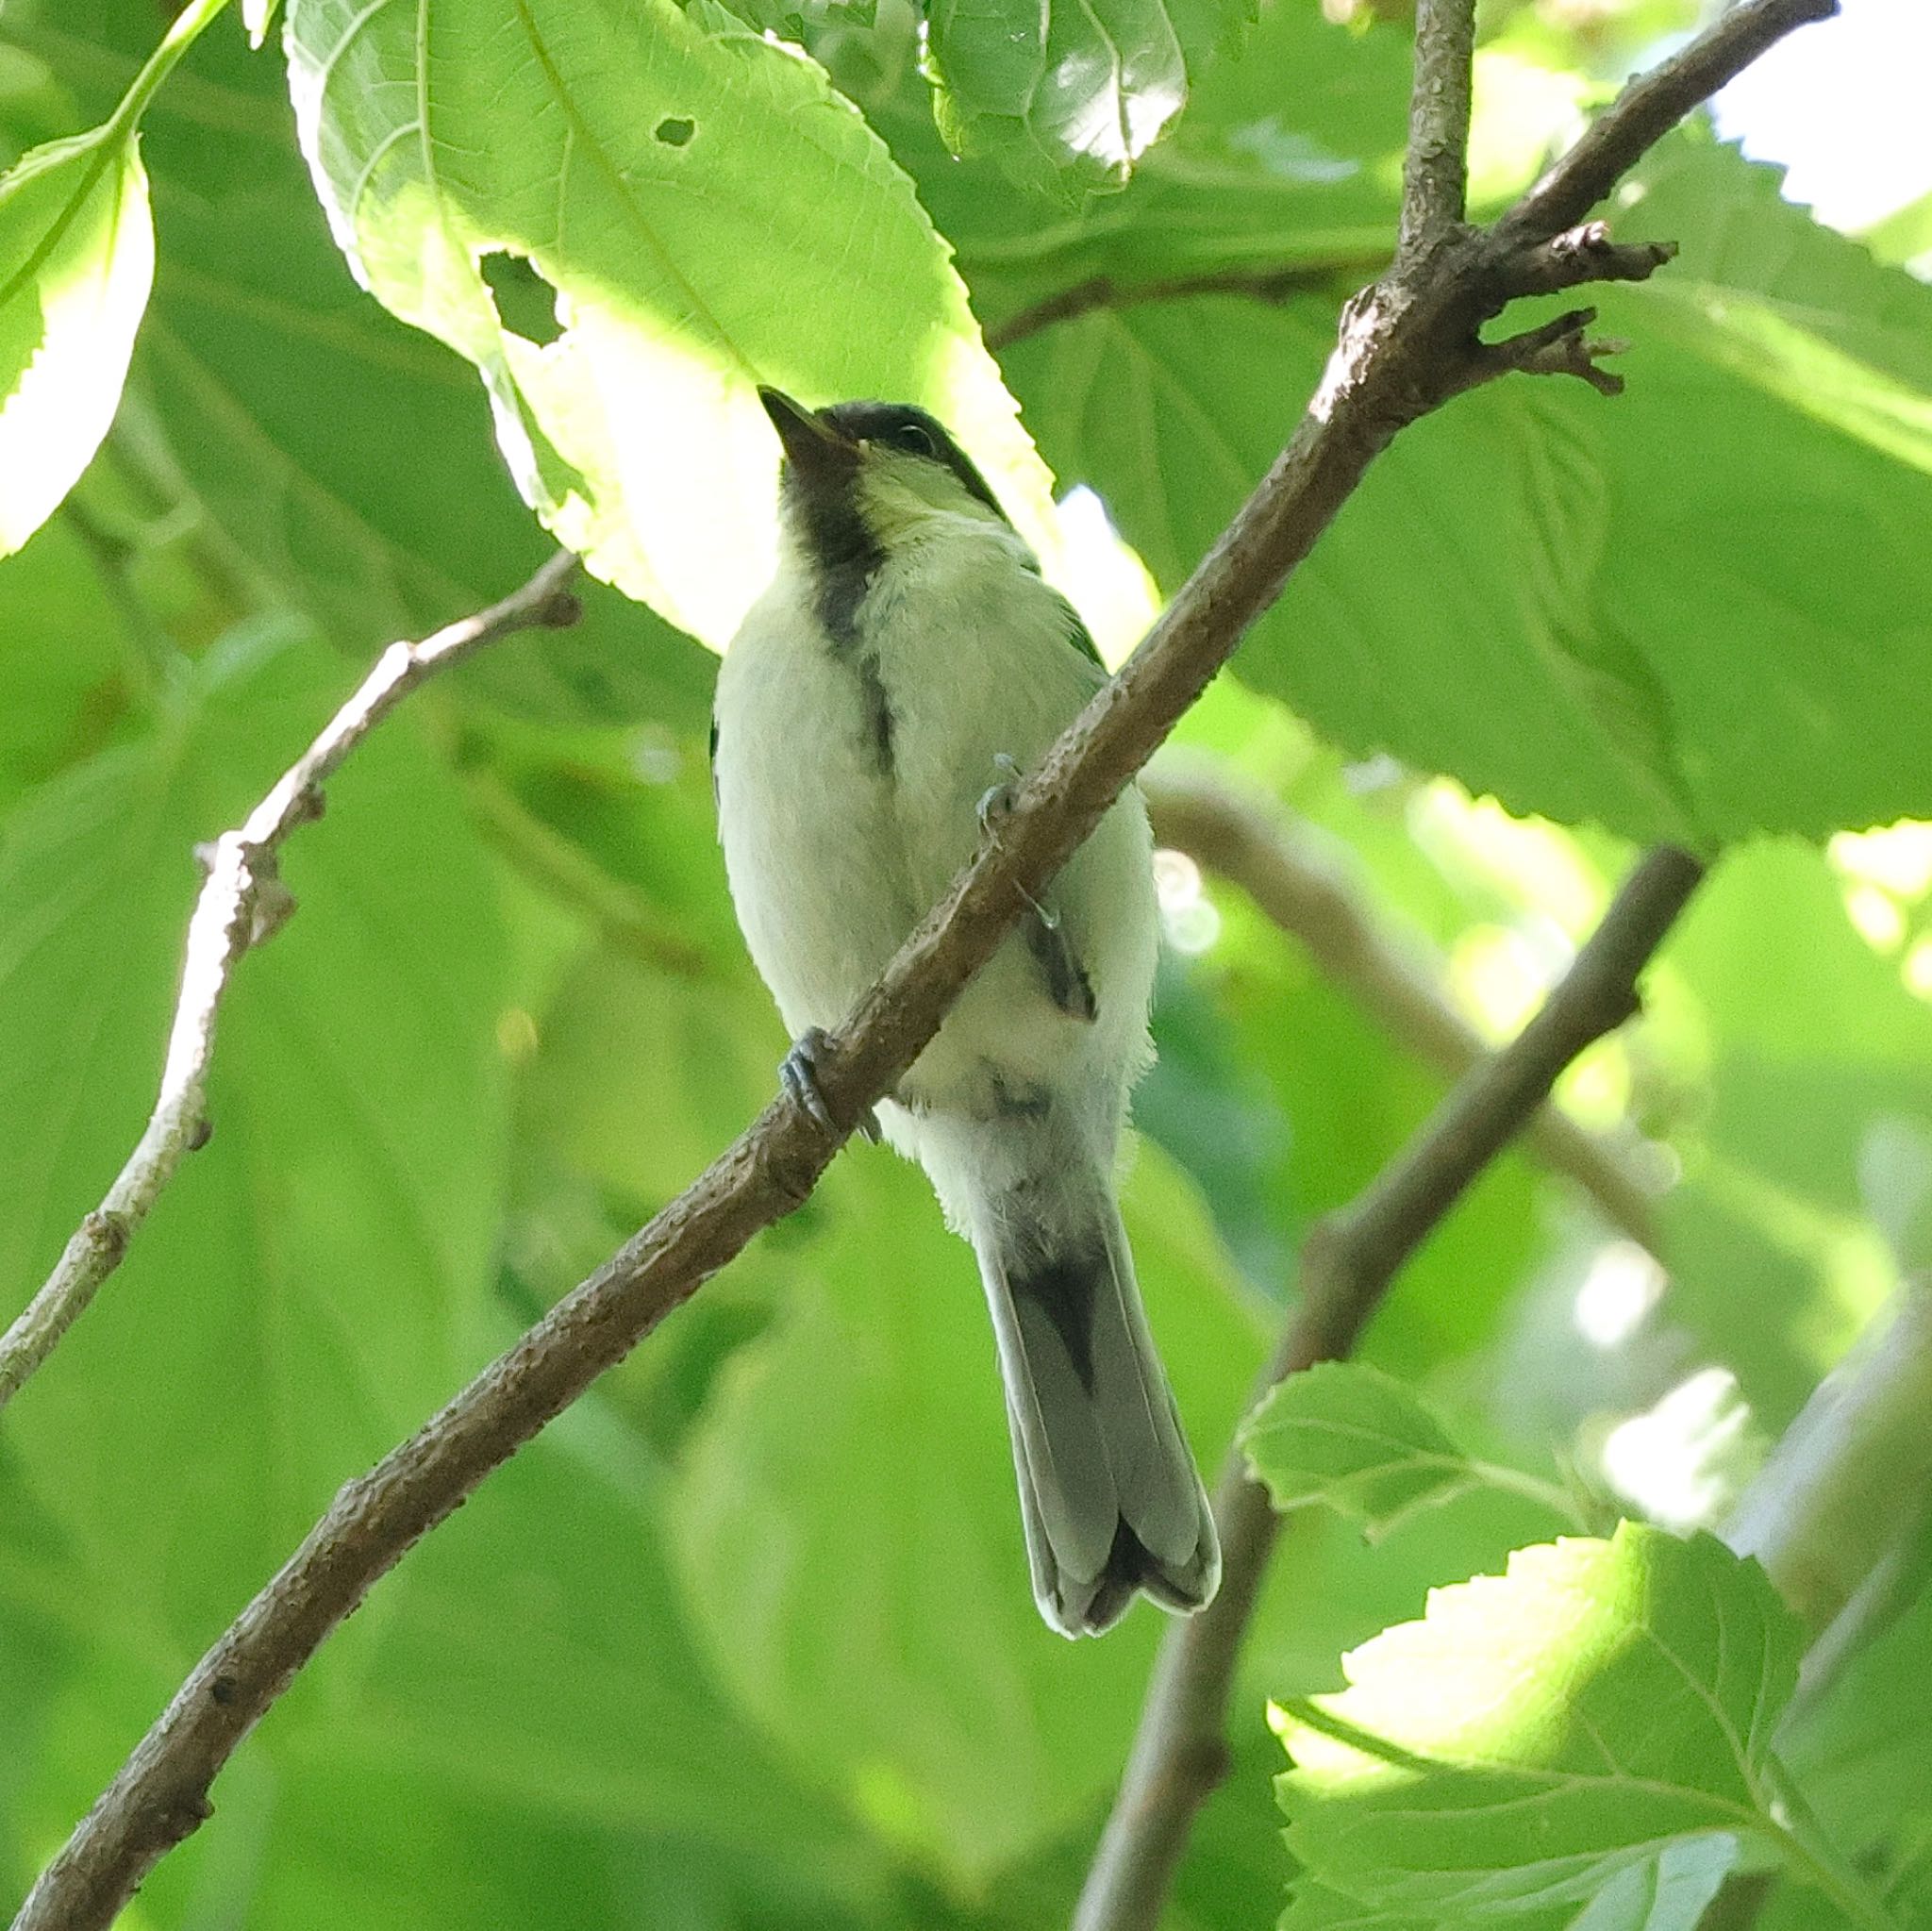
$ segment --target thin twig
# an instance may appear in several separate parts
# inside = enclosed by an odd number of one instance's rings
[[[1124,285],[1108,275],[1097,275],[1025,307],[984,331],[987,345],[997,353],[1046,328],[1102,308],[1118,308],[1210,294],[1237,294],[1276,306],[1297,293],[1322,293],[1334,291],[1339,283],[1350,288],[1387,266],[1385,252],[1256,269],[1225,269]]]
[[[1265,1384],[1350,1352],[1396,1273],[1486,1165],[1546,1100],[1558,1074],[1587,1047],[1637,1011],[1637,979],[1703,874],[1698,860],[1666,846],[1641,859],[1549,999],[1510,1044],[1466,1074],[1402,1154],[1354,1203],[1318,1223],[1303,1247],[1296,1309],[1265,1373]],[[1132,1753],[1074,1919],[1074,1931],[1153,1931],[1197,1811],[1225,1773],[1225,1709],[1238,1658],[1280,1521],[1236,1450],[1224,1467],[1215,1495],[1224,1564],[1220,1592],[1206,1610],[1169,1628],[1158,1657]]]
[[[1434,973],[1381,924],[1374,910],[1341,874],[1290,829],[1240,796],[1217,777],[1161,763],[1141,780],[1158,842],[1185,853],[1246,893],[1265,916],[1303,945],[1328,977],[1356,1000],[1406,1049],[1455,1078],[1484,1059],[1489,1047],[1448,1001]],[[1643,1170],[1644,1146],[1591,1131],[1553,1104],[1534,1113],[1524,1136],[1536,1157],[1586,1190],[1608,1222],[1655,1255],[1661,1245],[1655,1209],[1661,1185]]]
[[[1826,20],[1838,12],[1839,0],[1741,0],[1678,52],[1630,81],[1614,102],[1496,225],[1493,234],[1506,252],[1536,247],[1579,224],[1651,147],[1755,59],[1800,26]]]
[[[1415,29],[1414,75],[1404,171],[1404,197],[1397,261],[1411,267],[1459,231],[1466,213],[1467,157],[1472,111],[1475,0],[1418,0]]]
[[[224,833],[203,851],[208,872],[189,924],[183,973],[156,1105],[136,1147],[100,1204],[84,1218],[42,1287],[0,1340],[0,1408],[42,1364],[125,1256],[130,1240],[187,1155],[208,1139],[207,1083],[221,1003],[240,957],[276,930],[294,907],[276,871],[280,848],[295,829],[323,811],[323,785],[373,727],[424,680],[499,637],[528,627],[574,623],[577,608],[565,587],[577,566],[575,557],[560,552],[511,596],[422,641],[390,644],[359,687],[238,828]]]
[[[36,1884],[15,1922],[15,1931],[102,1931],[157,1860],[209,1815],[208,1790],[223,1765],[324,1640],[408,1547],[747,1242],[806,1197],[844,1139],[936,1033],[947,1007],[1216,673],[1395,434],[1462,387],[1474,317],[1492,312],[1499,282],[1514,255],[1555,240],[1527,222],[1508,251],[1486,245],[1439,250],[1424,265],[1352,301],[1319,389],[1288,447],[1136,651],[1018,789],[1010,813],[814,1060],[832,1131],[781,1097],[681,1195],[409,1440],[341,1493],[291,1558],[209,1650]],[[1756,14],[1782,8],[1790,26],[1816,16],[1824,0],[1751,0]],[[1571,171],[1591,204],[1615,186],[1616,169]],[[1709,92],[1762,47],[1740,41],[1734,64],[1705,60]]]

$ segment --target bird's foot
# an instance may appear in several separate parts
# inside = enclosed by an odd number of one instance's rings
[[[983,836],[996,837],[999,825],[1012,811],[1022,773],[1016,760],[1008,754],[997,753],[991,760],[1000,779],[986,791],[978,801],[977,819]]]
[[[1001,824],[1012,811],[1022,773],[1016,760],[1008,754],[997,753],[991,761],[1002,778],[981,795],[977,807],[978,822],[983,835],[996,841]],[[1059,924],[1059,913],[1043,905],[1022,888],[1021,894],[1048,934],[1056,932]]]
[[[824,1098],[817,1073],[817,1058],[827,1043],[827,1035],[816,1026],[808,1028],[794,1043],[780,1065],[780,1081],[793,1101],[826,1132],[837,1136],[841,1132]],[[868,1140],[875,1143],[882,1138],[875,1111],[868,1107],[856,1124]]]

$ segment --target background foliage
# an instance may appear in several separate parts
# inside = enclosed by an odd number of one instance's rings
[[[771,457],[753,374],[817,398],[918,397],[959,428],[1116,649],[1194,563],[1302,409],[1341,298],[1386,258],[1398,187],[1407,48],[1374,6],[1328,21],[1307,0],[1046,8],[299,0],[252,52],[240,22],[168,23],[138,0],[17,0],[0,27],[0,1307],[10,1312],[97,1196],[145,1115],[173,994],[195,842],[236,817],[340,698],[372,649],[509,589],[547,547],[540,522],[590,553],[586,621],[460,669],[360,752],[291,848],[300,914],[237,982],[216,1063],[211,1145],[162,1202],[122,1274],[0,1428],[0,1891],[16,1897],[192,1660],[347,1478],[675,1191],[766,1099],[784,1049],[740,947],[712,836],[704,741],[714,644],[769,558]],[[1294,1930],[1421,1931],[1511,1901],[1507,1923],[1669,1931],[1813,1815],[1761,1922],[1809,1926],[1886,1891],[1898,1926],[1932,1924],[1931,1650],[1919,1550],[1900,1556],[1899,1613],[1833,1693],[1781,1723],[1800,1635],[1755,1573],[1709,1543],[1627,1526],[1614,1540],[1513,1551],[1619,1509],[1676,1527],[1720,1522],[1739,1482],[1932,1243],[1932,293],[1897,264],[1924,252],[1932,159],[1863,241],[1820,225],[1703,125],[1659,148],[1624,197],[1619,229],[1684,252],[1657,281],[1605,293],[1606,325],[1633,343],[1617,403],[1519,381],[1465,399],[1404,438],[1184,728],[1171,769],[1200,759],[1311,825],[1323,847],[1488,1035],[1531,1007],[1588,931],[1639,840],[1719,849],[1640,1024],[1573,1070],[1563,1098],[1667,1177],[1658,1264],[1520,1155],[1499,1161],[1406,1273],[1365,1348],[1381,1375],[1312,1381],[1248,1437],[1280,1502],[1296,1509],[1243,1667],[1231,1779],[1205,1813],[1171,1923],[1201,1931],[1272,1922],[1292,1868],[1269,1780],[1286,1763],[1264,1712],[1297,1747],[1290,1849],[1316,1873],[1297,1889]],[[1154,1612],[1070,1648],[1029,1603],[989,1339],[967,1251],[945,1235],[918,1175],[866,1147],[378,1589],[242,1752],[212,1826],[155,1873],[127,1922],[147,1926],[999,1927],[1061,1923],[1122,1759],[1158,1631]],[[1401,1146],[1441,1082],[1233,891],[1162,860],[1170,941],[1127,1211],[1155,1323],[1204,1461],[1231,1439],[1308,1228]],[[1534,1648],[1586,1601],[1611,1761],[1684,1785],[1646,1823],[1629,1789],[1562,1805],[1553,1839],[1450,1834],[1496,1883],[1422,1863],[1393,1885],[1374,1788],[1391,1763],[1334,1733],[1398,1706],[1404,1749],[1472,1740],[1411,1684],[1477,1674],[1474,1601],[1539,1656],[1555,1712],[1523,1711],[1485,1776],[1562,1769],[1578,1664]],[[1581,108],[1690,8],[1498,6],[1485,17],[1474,184],[1485,206],[1519,189]],[[1657,1721],[1658,1680],[1628,1642],[1667,1639],[1708,1697],[1704,1728]],[[1374,1462],[1336,1458],[1332,1425],[1374,1426]],[[1764,1668],[1743,1683],[1724,1632],[1745,1630]]]

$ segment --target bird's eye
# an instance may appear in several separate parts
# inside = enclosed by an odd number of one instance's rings
[[[927,458],[936,458],[938,453],[931,432],[917,423],[906,423],[893,428],[887,440],[892,447],[904,452]]]

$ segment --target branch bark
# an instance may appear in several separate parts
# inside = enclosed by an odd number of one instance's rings
[[[500,637],[529,627],[575,623],[578,608],[565,587],[578,566],[575,557],[559,552],[510,596],[419,641],[391,643],[343,706],[239,826],[201,850],[208,874],[190,921],[182,977],[157,1100],[142,1137],[100,1204],[83,1219],[43,1286],[0,1339],[0,1409],[40,1368],[125,1256],[131,1239],[186,1157],[208,1138],[207,1082],[221,1004],[241,957],[277,931],[294,907],[276,871],[280,848],[301,824],[322,815],[325,782],[375,724],[426,679]]]
[[[1158,842],[1181,851],[1242,891],[1275,925],[1300,941],[1326,975],[1355,999],[1406,1049],[1452,1077],[1461,1077],[1485,1057],[1489,1047],[1445,998],[1435,976],[1388,930],[1344,878],[1285,825],[1274,821],[1212,775],[1186,774],[1163,763],[1151,768],[1142,784]],[[1661,1245],[1655,1208],[1661,1184],[1643,1169],[1644,1145],[1632,1134],[1626,1140],[1593,1132],[1553,1105],[1538,1109],[1524,1135],[1539,1160],[1581,1187],[1608,1222],[1656,1256]]]
[[[1397,1159],[1356,1200],[1311,1229],[1302,1255],[1296,1309],[1264,1374],[1263,1386],[1351,1351],[1396,1273],[1486,1165],[1546,1100],[1557,1076],[1584,1048],[1635,1014],[1639,975],[1704,874],[1700,862],[1668,846],[1642,858],[1561,982],[1513,1042],[1469,1072]],[[1153,1931],[1197,1811],[1225,1773],[1225,1710],[1239,1656],[1280,1523],[1236,1449],[1224,1468],[1215,1495],[1224,1562],[1221,1590],[1207,1609],[1170,1627],[1159,1651],[1132,1753],[1074,1919],[1074,1931]]]
[[[1473,104],[1473,65],[1475,31],[1475,0],[1417,0],[1414,71],[1404,173],[1404,199],[1397,260],[1411,268],[1459,232],[1466,213],[1467,157]]]
[[[833,1130],[779,1098],[702,1176],[416,1434],[341,1492],[298,1550],[203,1658],[30,1892],[14,1931],[94,1931],[109,1923],[153,1864],[210,1814],[207,1791],[222,1766],[323,1640],[412,1543],[769,1224],[798,1206],[858,1121],[932,1039],[948,1006],[1199,694],[1356,487],[1370,463],[1404,425],[1499,370],[1481,362],[1477,325],[1507,304],[1510,275],[1557,240],[1557,225],[1514,211],[1509,238],[1458,236],[1351,302],[1321,386],[1288,447],[1127,662],[1017,790],[1011,812],[814,1061]],[[1709,92],[1786,30],[1832,11],[1837,0],[1745,0],[1757,38],[1718,27],[1677,58]],[[1536,190],[1551,208],[1593,204],[1669,122],[1657,120],[1657,91],[1639,86],[1647,140],[1601,136],[1584,162],[1566,157],[1559,191]],[[1594,278],[1595,257],[1578,252],[1576,280]]]

